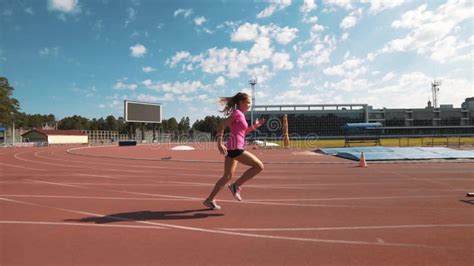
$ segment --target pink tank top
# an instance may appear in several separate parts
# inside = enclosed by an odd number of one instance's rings
[[[245,145],[245,137],[246,131],[248,127],[248,124],[245,118],[245,116],[241,111],[237,109],[232,112],[230,116],[231,121],[230,130],[230,135],[228,139],[226,145],[227,150],[244,149]]]

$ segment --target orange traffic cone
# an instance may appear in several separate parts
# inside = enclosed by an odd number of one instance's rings
[[[359,163],[359,167],[368,167],[365,157],[364,153],[362,151],[361,153]]]

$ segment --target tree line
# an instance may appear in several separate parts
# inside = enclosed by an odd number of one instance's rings
[[[10,86],[8,79],[4,77],[0,77],[0,126],[9,127],[15,120],[15,126],[19,128],[31,129],[34,128],[41,128],[47,125],[54,128],[68,130],[74,129],[77,130],[106,130],[117,131],[122,134],[129,134],[131,130],[139,125],[135,123],[131,128],[131,124],[126,122],[123,117],[115,117],[112,115],[105,117],[91,119],[77,115],[66,117],[59,120],[52,114],[45,115],[39,114],[28,114],[20,111],[20,102],[12,96],[14,88]],[[218,124],[223,118],[216,116],[206,116],[204,119],[195,121],[191,127],[189,117],[182,117],[179,121],[175,118],[163,119],[161,124],[156,124],[155,129],[165,132],[187,132],[192,129],[205,132],[209,132],[214,136],[216,133]],[[152,124],[147,124],[146,129],[152,129]]]

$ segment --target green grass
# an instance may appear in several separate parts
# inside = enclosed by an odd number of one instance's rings
[[[447,146],[453,147],[462,146],[474,146],[474,137],[427,137],[421,138],[393,138],[381,139],[381,145],[387,147],[416,147]],[[290,140],[290,148],[310,149],[315,148],[329,148],[344,147],[345,143],[344,139],[322,139],[320,140]],[[351,147],[376,146],[372,143],[351,143]],[[278,140],[274,141],[268,141],[271,142],[276,143],[283,147],[283,141]]]

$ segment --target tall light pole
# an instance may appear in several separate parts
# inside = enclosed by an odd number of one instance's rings
[[[439,87],[441,86],[442,82],[441,80],[435,80],[431,83],[433,99],[433,104],[434,108],[438,108],[438,97]]]
[[[255,86],[257,83],[257,79],[255,78],[253,78],[249,80],[249,84],[251,85],[252,95],[252,101],[251,118],[251,124],[255,123],[254,122],[254,115],[255,97]]]
[[[15,133],[15,119],[14,114],[15,116],[14,112],[9,113],[11,114],[13,119],[11,120],[13,120],[12,125],[12,146],[15,146],[15,136],[16,138]]]

